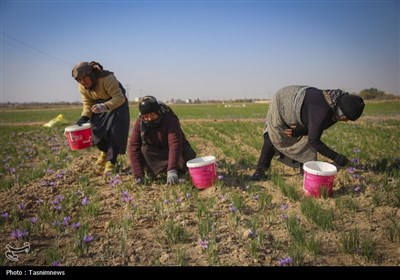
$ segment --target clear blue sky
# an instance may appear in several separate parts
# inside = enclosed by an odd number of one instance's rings
[[[357,93],[363,89],[374,87],[389,93],[399,95],[400,35],[400,1],[341,1],[337,0],[313,1],[90,1],[14,1],[1,0],[1,102],[31,102],[80,101],[77,84],[71,76],[72,66],[81,61],[99,61],[106,69],[113,71],[122,84],[129,87],[130,101],[136,97],[151,94],[162,100],[195,98],[208,99],[269,98],[280,88],[287,85],[298,84],[313,86],[323,89],[340,89]]]

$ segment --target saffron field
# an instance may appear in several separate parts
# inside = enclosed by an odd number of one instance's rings
[[[189,174],[181,178],[181,183],[175,186],[165,186],[166,177],[162,176],[144,186],[135,186],[126,155],[119,158],[117,172],[106,176],[94,164],[99,152],[95,147],[71,152],[64,131],[65,127],[74,124],[80,115],[81,107],[42,106],[18,108],[2,107],[0,117],[0,266],[9,266],[249,266],[399,266],[400,260],[400,100],[383,102],[368,102],[362,117],[355,122],[337,123],[323,134],[323,142],[353,160],[350,166],[340,169],[336,176],[331,197],[310,198],[305,196],[302,187],[303,179],[298,170],[283,165],[274,159],[266,181],[253,182],[249,179],[254,170],[262,144],[262,132],[268,104],[220,104],[170,105],[179,117],[185,134],[199,156],[214,155],[217,159],[218,179],[213,187],[203,190],[193,187]],[[42,125],[62,113],[69,124],[47,128]],[[29,245],[29,250],[10,255],[8,247],[21,248]],[[138,115],[137,105],[131,105],[131,124]],[[331,161],[320,156],[318,160]]]

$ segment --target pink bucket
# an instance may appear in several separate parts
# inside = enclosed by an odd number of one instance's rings
[[[303,167],[304,171],[304,175],[303,188],[305,192],[306,196],[319,197],[321,196],[321,189],[324,188],[327,196],[331,196],[334,179],[337,172],[337,168],[333,165],[329,163],[318,161],[311,161],[304,163]]]
[[[91,146],[92,144],[91,138],[92,138],[91,124],[89,123],[85,123],[80,126],[76,125],[70,126],[65,128],[65,134],[68,140],[71,150],[78,150],[86,148]]]
[[[186,164],[189,169],[189,173],[191,177],[193,183],[196,188],[200,189],[204,189],[212,186],[215,181],[217,176],[216,169],[216,158],[213,156],[206,156],[204,157],[199,157],[188,161]]]

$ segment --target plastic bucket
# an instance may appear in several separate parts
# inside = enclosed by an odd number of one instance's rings
[[[334,179],[337,172],[337,168],[333,165],[329,163],[325,162],[317,161],[311,161],[304,163],[303,167],[304,171],[304,175],[303,188],[307,196],[320,197],[322,192],[323,187],[327,196],[331,196]]]
[[[217,176],[216,169],[216,158],[213,156],[205,156],[203,157],[199,157],[188,161],[186,164],[189,170],[190,175],[194,186],[199,189],[204,189],[212,186],[215,181]]]
[[[76,125],[70,126],[65,128],[65,134],[68,140],[71,150],[78,150],[86,148],[91,146],[92,144],[91,138],[92,138],[91,124],[89,123],[85,123],[80,126]]]

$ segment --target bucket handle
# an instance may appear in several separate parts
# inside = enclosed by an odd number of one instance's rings
[[[88,140],[82,142],[85,144],[87,143],[91,143],[92,141],[91,142],[92,138],[91,140],[92,136],[90,136]]]
[[[64,131],[64,135],[69,139],[70,139],[71,142],[75,144],[75,142],[74,137],[71,136],[71,132],[68,132]]]

